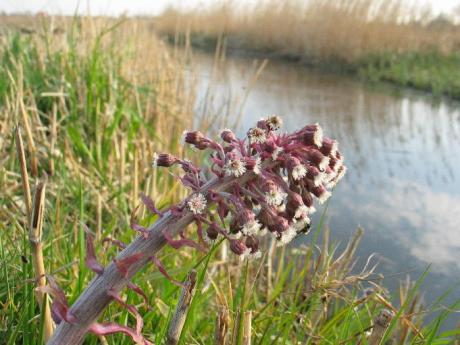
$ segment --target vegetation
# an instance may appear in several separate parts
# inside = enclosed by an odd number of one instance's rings
[[[95,274],[85,264],[85,224],[95,233],[96,252],[105,266],[118,250],[115,240],[130,242],[136,235],[130,228],[130,215],[139,203],[138,196],[141,191],[153,198],[160,207],[182,197],[185,191],[166,173],[150,168],[154,151],[167,151],[183,155],[178,139],[184,127],[193,127],[194,85],[187,82],[183,62],[154,37],[142,22],[132,21],[121,23],[100,19],[75,18],[70,21],[42,20],[33,34],[4,30],[0,45],[0,185],[1,189],[0,208],[0,344],[41,344],[44,338],[44,319],[35,297],[33,261],[29,239],[28,203],[21,184],[21,168],[15,148],[14,128],[18,124],[22,130],[31,187],[47,178],[47,188],[44,204],[43,247],[45,270],[63,289],[71,305]],[[255,344],[367,344],[366,332],[372,332],[372,321],[384,307],[395,314],[383,337],[398,344],[453,344],[460,331],[442,331],[443,320],[459,305],[444,307],[442,297],[433,305],[422,306],[418,292],[423,277],[409,286],[403,285],[398,298],[391,298],[379,284],[381,277],[372,272],[372,263],[353,272],[354,254],[361,235],[359,231],[344,250],[330,240],[321,221],[308,236],[308,245],[295,248],[270,248],[260,260],[244,262],[226,254],[226,246],[216,245],[207,255],[191,250],[164,250],[159,257],[174,279],[183,280],[193,267],[197,270],[196,290],[181,335],[181,344],[213,344],[216,330],[228,330],[228,343],[242,344],[249,331]],[[157,271],[147,268],[133,280],[147,293],[149,307],[143,304],[143,298],[130,290],[122,292],[123,299],[138,306],[144,316],[144,336],[156,343],[163,341],[181,290]],[[132,326],[136,322],[125,309],[112,305],[101,318]],[[131,344],[131,339],[118,334],[105,337],[88,336],[84,344]],[[156,220],[142,206],[136,211],[145,226]],[[437,311],[430,323],[421,323],[424,315]]]
[[[182,11],[171,8],[155,20],[155,29],[176,44],[183,42],[208,49],[236,50],[270,57],[294,60],[304,64],[338,72],[350,73],[372,81],[384,81],[459,98],[457,79],[460,68],[460,28],[443,17],[433,18],[429,10],[408,6],[407,2],[399,0],[384,1],[374,0],[331,1],[325,0],[311,0],[307,2],[293,0],[284,2],[270,1],[260,1],[250,6],[239,7],[230,1],[211,7]]]

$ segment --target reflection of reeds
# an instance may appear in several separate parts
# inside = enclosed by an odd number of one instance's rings
[[[459,28],[447,23],[435,26],[435,22],[426,25],[432,17],[429,11],[410,6],[402,0],[381,1],[377,0],[343,0],[339,1],[319,0],[312,0],[305,2],[293,0],[287,1],[261,0],[252,5],[246,4],[242,7],[229,1],[210,7],[182,12],[174,9],[167,10],[156,22],[157,30],[166,33],[189,33],[203,35],[202,44],[209,43],[220,37],[226,37],[227,46],[237,45],[248,49],[267,50],[287,56],[302,58],[337,59],[350,62],[366,54],[387,51],[400,52],[435,49],[445,52],[451,52],[458,49],[460,43]]]

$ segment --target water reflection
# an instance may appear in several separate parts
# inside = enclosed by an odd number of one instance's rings
[[[401,272],[410,268],[413,278],[420,274],[428,263],[433,264],[432,273],[426,282],[431,293],[426,299],[431,300],[455,284],[460,274],[460,140],[460,105],[441,102],[433,105],[426,96],[411,92],[404,92],[398,95],[384,90],[374,90],[356,81],[331,75],[323,75],[288,64],[271,62],[251,89],[242,109],[241,133],[262,116],[274,113],[282,115],[288,130],[310,123],[319,122],[323,127],[326,134],[338,139],[350,171],[334,193],[328,217],[330,226],[337,239],[345,240],[358,224],[366,229],[365,239],[359,253],[363,258],[376,251],[390,260],[384,260],[382,269],[387,273]],[[244,99],[257,67],[250,60],[235,58],[228,60],[223,68],[219,69],[219,74],[211,73],[212,60],[204,55],[195,59],[200,69],[203,84],[211,83],[217,104],[224,99]],[[449,299],[460,298],[460,288]],[[393,281],[388,283],[394,287],[398,284]]]

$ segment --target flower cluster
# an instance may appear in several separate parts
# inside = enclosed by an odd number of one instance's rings
[[[181,285],[168,274],[155,252],[150,252],[152,247],[160,248],[166,242],[176,249],[185,245],[204,251],[206,243],[222,238],[228,241],[230,249],[241,258],[255,258],[261,255],[259,244],[262,236],[269,235],[280,245],[289,244],[298,234],[309,232],[311,214],[315,211],[314,199],[323,204],[331,195],[330,191],[345,174],[346,170],[335,140],[323,137],[322,129],[318,124],[308,125],[290,134],[277,133],[283,122],[277,115],[257,122],[256,126],[248,131],[245,138],[239,140],[230,129],[223,130],[220,135],[221,141],[212,140],[198,131],[185,131],[183,140],[198,150],[211,150],[206,170],[197,166],[190,161],[165,153],[154,155],[153,166],[170,168],[178,165],[184,173],[178,179],[193,192],[180,203],[161,211],[147,195],[141,195],[147,209],[165,220],[157,222],[153,227],[146,228],[136,223],[134,210],[130,222],[131,228],[141,234],[144,241],[150,241],[150,246],[146,246],[137,239],[127,246],[122,242],[111,238],[103,239],[125,250],[109,264],[117,269],[105,268],[97,261],[92,233],[87,228],[86,265],[99,276],[101,284],[93,284],[88,287],[80,301],[70,308],[63,292],[52,279],[41,291],[53,295],[52,314],[57,324],[75,325],[67,335],[63,330],[62,336],[69,336],[85,330],[100,335],[105,335],[120,332],[124,333],[140,344],[152,344],[142,336],[143,320],[137,306],[129,304],[124,300],[112,282],[122,276],[127,288],[140,295],[148,307],[147,295],[129,279],[147,262],[151,262],[173,283]],[[109,298],[131,313],[136,319],[136,329],[114,323],[102,323],[83,317],[79,319],[76,315],[97,315],[102,313],[104,302],[90,305],[88,296],[95,294],[103,300]],[[199,242],[186,238],[183,228],[192,222],[196,223]],[[63,344],[58,335],[55,343]],[[163,237],[150,235],[162,233]],[[180,239],[174,239],[174,235],[179,235]]]
[[[174,207],[173,211],[179,214],[192,213],[197,224],[199,237],[203,242],[216,240],[220,236],[229,241],[231,250],[242,258],[260,256],[259,243],[262,236],[269,234],[281,245],[287,244],[295,238],[298,234],[308,232],[311,214],[315,211],[314,199],[323,204],[331,195],[330,191],[344,175],[346,170],[336,141],[323,136],[322,128],[318,124],[308,125],[290,134],[281,134],[276,131],[283,125],[279,116],[271,116],[257,122],[256,126],[248,131],[246,138],[238,139],[230,129],[225,129],[220,133],[221,143],[207,137],[199,131],[185,131],[183,137],[185,142],[200,150],[210,149],[209,164],[209,172],[220,180],[226,179],[231,182],[226,190],[214,190],[204,188],[210,180],[206,178],[206,172],[189,161],[167,154],[155,155],[153,165],[157,167],[168,167],[179,165],[184,173],[180,178],[181,182],[192,190],[192,194],[181,204]]]

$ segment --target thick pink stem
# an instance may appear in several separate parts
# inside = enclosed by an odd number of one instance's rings
[[[102,274],[94,278],[70,309],[70,313],[78,320],[74,323],[69,323],[63,320],[61,321],[50,340],[48,341],[47,345],[77,345],[82,343],[89,328],[98,318],[107,306],[111,303],[113,299],[108,292],[118,292],[125,288],[131,278],[144,266],[150,262],[149,257],[156,253],[167,243],[162,232],[167,230],[172,237],[192,222],[194,218],[193,214],[188,213],[181,217],[175,216],[169,211],[161,218],[148,228],[149,234],[148,239],[143,236],[139,236],[125,249],[118,255],[117,260],[121,260],[132,255],[139,253],[144,253],[143,258],[131,265],[125,278],[113,262],[105,268]],[[223,179],[213,179],[204,186],[201,192],[206,195],[209,190],[222,191],[228,190],[234,182],[244,183],[254,175],[249,173],[238,179],[227,177]]]

